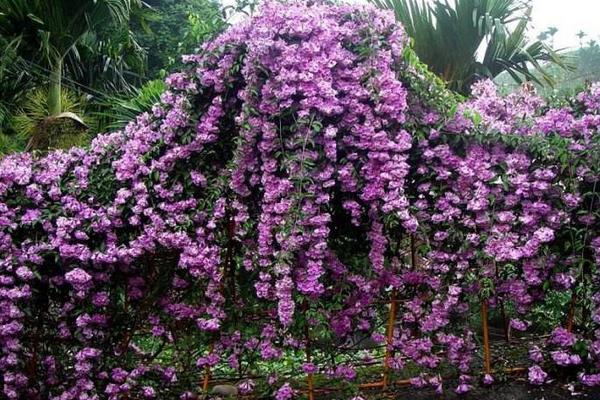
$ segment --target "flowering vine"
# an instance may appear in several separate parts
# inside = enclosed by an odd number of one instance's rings
[[[458,394],[471,389],[476,332],[465,322],[475,300],[485,300],[492,308],[511,301],[516,311],[510,326],[527,330],[529,312],[552,290],[590,292],[579,332],[555,330],[545,349],[532,349],[531,383],[543,383],[548,376],[541,365],[551,360],[560,367],[577,367],[583,384],[596,385],[600,382],[600,301],[597,264],[600,245],[597,212],[598,165],[595,161],[600,104],[597,86],[575,98],[571,107],[549,108],[529,89],[501,98],[489,81],[476,84],[473,97],[457,105],[458,113],[448,112],[457,101],[413,61],[403,29],[388,15],[366,6],[292,3],[264,3],[259,15],[234,27],[204,46],[200,54],[183,57],[188,67],[166,78],[168,88],[157,105],[120,131],[96,137],[89,149],[50,152],[46,155],[16,154],[0,159],[0,381],[6,398],[82,399],[87,398],[192,398],[199,390],[199,376],[209,367],[240,374],[254,372],[258,361],[274,361],[307,347],[313,338],[349,339],[358,331],[384,343],[380,328],[391,295],[400,307],[388,348],[395,371],[415,363],[423,373],[412,379],[416,386],[430,385],[441,391],[440,365],[445,361],[459,373]],[[289,375],[268,377],[276,398],[287,399],[297,395]],[[331,377],[354,381],[358,375],[350,364],[334,361],[324,369]],[[240,382],[240,392],[254,391],[254,380]],[[305,363],[305,372],[316,373],[316,364]]]

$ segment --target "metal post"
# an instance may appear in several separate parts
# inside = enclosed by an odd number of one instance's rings
[[[386,350],[384,362],[383,389],[385,390],[389,382],[389,372],[391,359],[395,355],[392,349],[393,345],[393,337],[395,328],[395,324],[397,311],[397,293],[395,289],[392,293],[390,304],[390,309],[388,322],[387,329]]]
[[[416,248],[416,240],[413,234],[410,237],[410,241],[411,261],[411,266],[413,269],[417,269],[418,265],[417,255]]]
[[[307,363],[311,363],[311,348],[310,333],[308,321],[305,321],[305,334],[306,346],[305,350]],[[314,394],[313,373],[311,372],[307,374],[308,398],[310,400],[314,400]],[[305,315],[308,308],[307,304],[305,302],[304,307]]]
[[[566,328],[568,332],[572,332],[573,331],[575,307],[577,302],[577,297],[575,292],[575,288],[574,287],[570,303],[567,320],[566,324]]]
[[[208,390],[209,383],[211,372],[210,366],[206,365],[205,370],[203,382],[203,391],[206,393]],[[209,348],[209,354],[213,352],[214,348],[214,344],[211,343],[211,344]]]
[[[484,370],[485,374],[491,374],[491,359],[489,339],[488,316],[488,305],[487,300],[483,300],[481,304],[481,313],[483,336],[483,342]]]

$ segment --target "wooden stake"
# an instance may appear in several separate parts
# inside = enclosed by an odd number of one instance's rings
[[[417,267],[417,262],[416,241],[414,235],[411,235],[410,238],[411,261],[411,267],[414,269],[418,268]]]
[[[506,342],[510,342],[511,338],[510,331],[510,321],[508,320],[505,308],[504,302],[502,299],[498,299],[500,305],[502,318],[503,327],[503,331]],[[496,279],[499,280],[499,269],[498,269],[496,260],[494,258],[493,263]]]
[[[221,269],[221,273],[224,277],[219,287],[219,292],[221,295],[224,291],[224,287],[227,276],[228,273],[229,275],[232,293],[232,301],[235,301],[235,267],[233,263],[233,239],[235,231],[235,222],[229,217],[226,228],[227,230],[228,241],[225,259]],[[211,370],[209,366],[206,366],[204,376],[202,388],[205,393],[207,392],[210,380]],[[211,343],[209,347],[209,353],[214,352],[214,343]]]
[[[205,370],[203,382],[203,391],[206,393],[208,390],[211,372],[210,366],[206,365]],[[212,353],[214,349],[214,344],[211,344],[209,348],[209,353]]]
[[[389,379],[390,360],[395,355],[391,349],[393,345],[393,336],[395,328],[395,324],[397,311],[397,293],[395,289],[392,293],[390,304],[390,309],[388,322],[387,329],[386,352],[384,362],[384,371],[383,380],[382,384],[384,389],[387,387]]]
[[[311,348],[310,333],[308,321],[306,321],[305,326],[305,334],[306,346],[305,350],[307,363],[311,363]],[[314,392],[313,373],[307,373],[308,399],[310,400],[314,400]],[[305,314],[308,308],[307,304],[305,302],[304,307]]]
[[[483,342],[484,370],[485,374],[491,374],[491,359],[489,338],[488,317],[488,305],[487,300],[483,300],[481,304],[481,314],[483,334]]]
[[[503,331],[505,339],[507,343],[511,341],[510,321],[508,320],[505,308],[504,302],[501,300],[499,300],[502,315]]]
[[[570,303],[567,320],[566,324],[566,328],[568,332],[572,332],[573,331],[575,307],[577,302],[577,297],[574,288],[573,291]]]

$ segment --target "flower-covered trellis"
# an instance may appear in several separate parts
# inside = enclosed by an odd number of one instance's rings
[[[385,379],[411,365],[420,370],[411,383],[442,388],[441,367],[452,366],[459,378],[458,392],[466,392],[475,383],[474,356],[478,351],[468,315],[510,303],[515,310],[509,325],[518,330],[528,329],[528,313],[552,291],[572,291],[574,301],[565,326],[554,330],[545,348],[531,348],[530,381],[543,384],[548,364],[576,368],[584,385],[600,384],[600,294],[598,290],[598,128],[600,124],[600,90],[596,86],[560,109],[549,108],[529,89],[502,98],[489,82],[478,83],[470,100],[461,103],[415,61],[405,35],[393,18],[370,7],[266,3],[257,17],[234,27],[204,46],[200,54],[186,57],[187,69],[170,76],[161,103],[119,132],[96,137],[90,148],[51,152],[46,155],[16,154],[0,160],[0,377],[6,399],[193,398],[208,384],[209,372],[219,369],[237,377],[251,377],[263,366],[306,351],[310,358],[291,368],[351,381],[357,379],[354,365],[328,355],[359,331],[385,346]],[[293,375],[271,374],[265,378],[280,400],[294,397]],[[254,381],[245,378],[238,387],[245,392],[254,391]],[[492,383],[492,371],[487,365],[484,383]]]

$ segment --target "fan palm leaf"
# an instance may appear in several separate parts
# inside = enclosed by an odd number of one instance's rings
[[[15,132],[23,143],[28,143],[28,148],[32,148],[32,143],[49,143],[55,148],[62,148],[85,144],[88,138],[85,130],[66,129],[59,134],[52,138],[46,138],[47,132],[39,128],[44,126],[44,121],[49,121],[48,104],[48,96],[45,90],[38,89],[27,93],[21,109],[16,113],[12,119],[12,126]],[[61,113],[72,113],[82,117],[86,125],[94,124],[91,116],[86,113],[86,103],[84,98],[73,93],[63,89],[61,93]]]
[[[493,78],[505,70],[516,79],[552,83],[550,76],[544,69],[544,63],[553,63],[565,68],[570,67],[564,57],[541,42],[528,43],[527,34],[527,27],[530,20],[531,8],[527,2],[515,0],[438,0],[431,5],[423,0],[370,0],[378,7],[394,11],[397,20],[403,24],[409,37],[413,40],[414,49],[420,59],[447,82],[451,88],[463,93],[468,92],[470,86],[474,81],[483,77]],[[537,72],[542,78],[537,78],[533,71]]]

